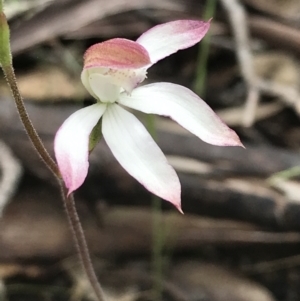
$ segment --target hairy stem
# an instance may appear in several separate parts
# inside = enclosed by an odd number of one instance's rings
[[[87,245],[87,244],[83,229],[78,216],[74,199],[73,194],[66,196],[68,194],[61,184],[61,190],[65,208],[68,214],[67,214],[75,240],[76,247],[79,254],[80,254],[80,258],[85,271],[95,293],[99,301],[103,301],[105,300],[104,296],[103,291],[97,279],[92,263]]]
[[[30,119],[26,109],[21,95],[19,91],[12,65],[3,67],[3,71],[14,98],[20,118],[31,141],[35,149],[46,165],[52,172],[57,179],[61,188],[62,196],[75,243],[77,250],[85,272],[90,282],[99,301],[103,301],[105,300],[102,289],[98,281],[92,264],[83,230],[76,208],[74,198],[72,194],[68,196],[63,184],[58,167],[54,160],[51,157],[37,133]]]
[[[68,196],[61,178],[58,166],[49,154],[37,133],[30,119],[28,114],[18,87],[12,63],[9,42],[9,29],[4,15],[2,9],[2,1],[0,0],[1,26],[2,32],[1,41],[7,43],[7,45],[0,45],[1,47],[0,56],[1,64],[6,80],[14,98],[19,116],[24,126],[28,136],[37,152],[47,166],[57,179],[61,188],[63,199],[72,233],[83,268],[99,301],[104,301],[103,291],[98,281],[92,264],[83,230],[76,208],[74,199],[72,194]],[[3,27],[6,31],[5,32],[6,36],[3,35]]]
[[[24,126],[29,138],[37,152],[42,159],[46,165],[59,180],[61,178],[60,173],[56,164],[47,151],[37,133],[30,119],[21,96],[18,88],[16,79],[12,65],[7,65],[2,68],[6,79],[11,91],[16,104],[17,109],[21,120]]]

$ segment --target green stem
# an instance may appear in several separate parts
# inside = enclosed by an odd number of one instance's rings
[[[163,282],[163,268],[164,262],[163,258],[164,238],[164,230],[162,227],[162,202],[160,198],[154,195],[152,197],[152,260],[153,282],[153,300],[162,300]],[[154,140],[157,135],[155,123],[155,115],[147,115],[147,128]]]
[[[267,182],[271,184],[271,185],[275,185],[278,180],[288,180],[295,177],[299,177],[300,175],[300,166],[295,166],[290,168],[276,173],[267,179]]]
[[[162,300],[163,282],[163,274],[164,260],[163,256],[164,242],[164,229],[162,229],[162,202],[160,198],[153,196],[152,199],[152,217],[153,215],[152,224],[153,222],[152,229],[152,235],[153,239],[152,244],[152,258],[153,278],[154,284],[153,286],[154,300]]]
[[[194,85],[194,89],[197,94],[203,97],[204,97],[205,93],[205,88],[207,73],[207,62],[209,54],[210,43],[211,35],[212,34],[208,33],[199,45],[199,48],[196,72],[196,77]],[[206,20],[209,19],[214,16],[217,2],[216,0],[207,0],[205,7],[205,10],[203,18]]]

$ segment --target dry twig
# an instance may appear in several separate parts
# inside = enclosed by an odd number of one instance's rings
[[[243,7],[238,0],[222,0],[223,5],[227,11],[229,16],[236,43],[236,50],[241,72],[247,84],[248,88],[248,93],[243,116],[243,124],[246,126],[250,126],[254,123],[255,113],[259,98],[259,92],[258,88],[256,84],[256,77],[254,69],[253,62],[252,54],[250,49],[249,34],[247,24],[247,18],[246,13]]]
[[[251,126],[255,120],[255,116],[256,110],[260,96],[260,93],[264,92],[270,95],[277,96],[289,106],[293,107],[298,115],[300,115],[300,92],[293,88],[260,78],[255,74],[252,55],[251,51],[249,34],[246,13],[244,7],[239,2],[239,0],[220,0],[228,12],[229,17],[236,43],[236,51],[242,75],[248,86],[248,93],[244,111],[242,123],[246,126]]]

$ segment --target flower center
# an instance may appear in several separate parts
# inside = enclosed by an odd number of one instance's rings
[[[82,76],[82,80],[88,91],[96,98],[100,101],[106,103],[113,103],[117,101],[121,92],[125,91],[126,93],[130,94],[133,89],[146,78],[146,68],[134,69],[123,69],[101,68],[88,68],[83,71]]]

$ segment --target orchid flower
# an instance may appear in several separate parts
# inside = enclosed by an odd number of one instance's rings
[[[88,173],[91,133],[97,128],[102,130],[102,134],[108,146],[117,160],[125,170],[151,192],[173,204],[181,211],[181,186],[175,170],[167,161],[163,153],[142,124],[134,115],[122,107],[126,107],[150,114],[156,114],[170,117],[196,136],[208,143],[221,146],[238,146],[242,145],[236,133],[225,125],[205,102],[190,90],[182,86],[170,83],[156,83],[137,87],[146,77],[147,69],[160,60],[180,50],[193,46],[203,38],[209,29],[210,22],[190,20],[179,20],[155,26],[140,36],[135,42],[130,40],[117,38],[93,45],[86,52],[84,56],[84,67],[80,78],[88,92],[96,99],[96,103],[75,112],[65,121],[56,134],[54,145],[56,157],[61,174],[69,193],[73,192],[82,185]]]

